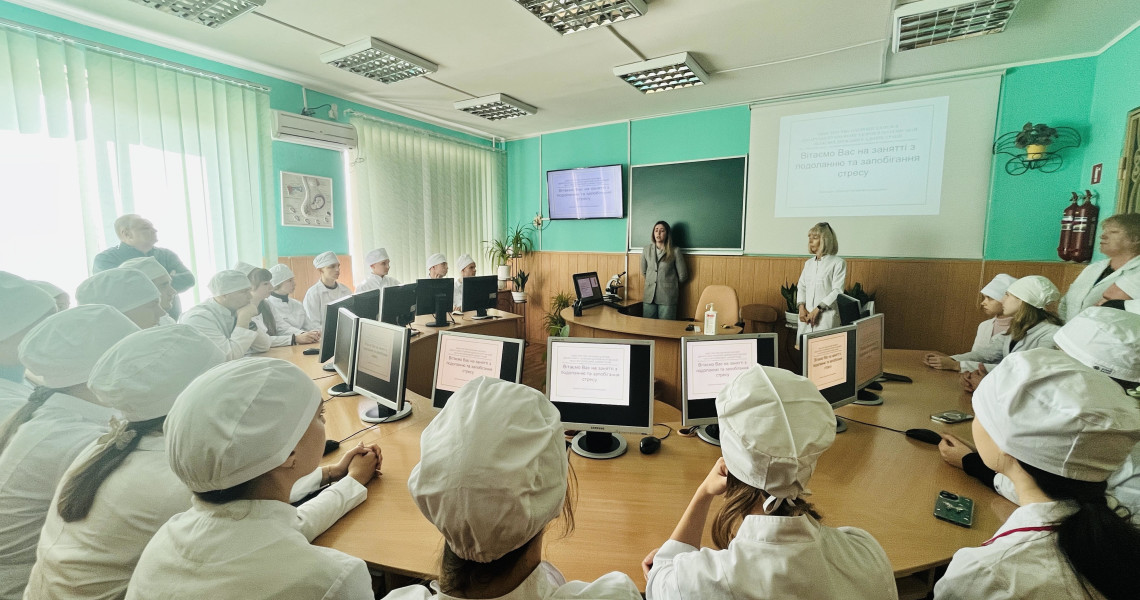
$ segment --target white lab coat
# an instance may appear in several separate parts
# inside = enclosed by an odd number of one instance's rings
[[[951,356],[954,360],[975,365],[973,371],[979,363],[985,366],[987,373],[993,371],[1004,357],[1012,353],[1039,348],[1057,349],[1053,337],[1060,327],[1046,321],[1042,321],[1030,329],[1020,341],[1014,343],[1008,332],[995,336],[988,345],[978,350]]]
[[[592,582],[571,581],[567,582],[562,574],[551,564],[543,560],[519,586],[509,593],[492,600],[641,600],[642,596],[629,576],[623,573],[611,572]],[[438,594],[433,596],[426,587],[415,585],[397,589],[384,596],[384,600],[452,600],[457,598],[438,591],[438,582],[432,582],[432,587]]]
[[[363,282],[357,286],[355,292],[360,293],[366,291],[378,289],[382,290],[387,287],[393,287],[402,285],[397,279],[391,276],[379,276],[370,272]]]
[[[453,307],[457,310],[462,310],[463,286],[463,277],[455,278],[454,286]]]
[[[846,277],[846,265],[843,259],[834,255],[823,255],[818,260],[814,257],[807,260],[797,285],[797,304],[804,304],[809,314],[815,307],[827,307],[820,314],[819,323],[814,327],[802,322],[797,323],[797,340],[805,333],[839,327],[841,323],[837,308],[837,296],[842,293]]]
[[[934,595],[936,600],[993,600],[1035,598],[1089,598],[1090,591],[1094,600],[1104,598],[1090,587],[1086,590],[1056,544],[1056,538],[1052,531],[1014,531],[1023,528],[1046,527],[1064,519],[1076,510],[1075,503],[1064,501],[1031,504],[1018,508],[1000,528],[988,546],[964,548],[956,552],[943,577],[935,586]]]
[[[270,348],[269,336],[262,332],[245,328],[235,328],[236,320],[235,314],[211,298],[193,307],[181,315],[179,323],[192,326],[218,346],[228,361],[244,357],[247,352],[264,352]]]
[[[157,326],[163,326],[172,325],[178,323],[173,318],[166,314],[163,314],[159,319]]]
[[[165,449],[165,436],[160,432],[142,437],[138,446],[102,484],[86,518],[68,523],[58,515],[58,490],[47,516],[36,553],[36,562],[24,594],[24,600],[48,600],[57,598],[110,600],[123,598],[135,566],[144,548],[159,528],[171,517],[189,509],[192,504],[192,494],[170,469]],[[366,488],[347,477],[298,508],[299,529],[310,541],[366,498]],[[294,488],[294,497],[303,497],[320,485],[321,471],[318,467],[313,481],[311,476],[302,479]],[[72,465],[69,473],[83,463],[98,447],[93,443],[84,450]]]
[[[1104,292],[1124,273],[1140,271],[1140,255],[1133,258],[1096,284],[1096,280],[1109,264],[1110,259],[1105,259],[1092,263],[1083,270],[1069,287],[1058,306],[1058,314],[1066,323],[1086,308],[1094,305],[1101,300]]]
[[[293,345],[293,335],[269,335],[268,330],[262,315],[258,314],[250,320],[256,328],[258,332],[265,334],[270,343],[270,347],[276,347],[289,346]]]
[[[972,345],[971,352],[979,352],[984,350],[988,346],[994,343],[1001,333],[995,333],[995,326],[999,317],[995,317],[982,322],[978,326],[975,339]],[[971,372],[976,370],[981,363],[975,361],[963,360],[959,360],[961,372]],[[1008,325],[1011,317],[1001,317],[999,318],[1006,319],[1006,325],[1001,332],[1003,333],[1008,330]]]
[[[32,391],[32,387],[0,378],[0,424],[4,423],[10,415],[17,411],[26,401]]]
[[[329,303],[352,294],[352,290],[338,281],[334,289],[327,288],[319,279],[306,293],[303,302],[304,309],[309,319],[319,328],[323,327],[326,309]]]
[[[276,296],[272,295],[266,299],[273,313],[279,334],[293,335],[320,329],[320,326],[309,318],[302,303],[288,296],[284,301]]]
[[[0,456],[0,600],[16,600],[21,598],[35,559],[35,551],[53,495],[65,471],[82,449],[108,430],[108,422],[117,412],[65,394],[56,393],[41,406],[29,421],[23,424]]]
[[[298,509],[276,500],[240,500],[221,505],[213,505],[195,498],[189,510],[173,517],[159,529],[141,555],[127,589],[126,599],[149,600],[164,598],[199,598],[211,600],[339,600],[372,599],[371,578],[364,561],[332,549],[313,546],[299,528]],[[347,484],[358,483],[346,476]]]
[[[824,526],[810,516],[784,517],[748,514],[743,520],[736,536],[725,550],[701,549],[673,540],[667,541],[656,554],[646,587],[647,600],[722,598],[745,599],[793,598],[867,600],[895,599],[898,595],[892,568],[883,549],[870,534],[860,529],[848,527],[835,528]]]

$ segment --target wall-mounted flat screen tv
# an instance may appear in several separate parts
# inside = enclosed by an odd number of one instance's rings
[[[554,220],[581,219],[624,218],[624,188],[622,164],[582,168],[547,171],[548,216]]]

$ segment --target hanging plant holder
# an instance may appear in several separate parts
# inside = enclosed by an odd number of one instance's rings
[[[1025,124],[1021,130],[1003,134],[994,142],[993,154],[1004,154],[1010,156],[1003,167],[1009,175],[1021,175],[1033,169],[1048,174],[1058,170],[1064,165],[1060,151],[1065,149],[1079,147],[1082,141],[1079,132],[1069,127],[1054,128],[1042,123],[1034,124],[1030,122]]]

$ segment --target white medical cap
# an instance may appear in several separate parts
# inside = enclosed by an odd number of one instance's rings
[[[437,265],[448,262],[446,256],[441,253],[435,253],[428,257],[426,264],[427,269],[430,271],[431,268]]]
[[[319,269],[335,265],[339,263],[339,259],[335,253],[331,251],[326,251],[315,257],[313,263],[315,267]]]
[[[76,300],[78,305],[103,304],[111,306],[122,312],[126,312],[152,302],[160,301],[160,293],[149,277],[138,270],[132,269],[113,268],[96,274],[81,283],[76,290]]]
[[[208,283],[208,287],[213,297],[218,297],[243,290],[248,290],[252,287],[249,278],[239,271],[233,270],[224,270],[217,273]]]
[[[1021,278],[1010,284],[1007,290],[1008,293],[1018,298],[1024,302],[1042,310],[1047,305],[1057,301],[1060,297],[1059,291],[1051,281],[1045,277],[1036,275]]]
[[[176,324],[165,327],[148,329],[129,335],[110,348],[93,366],[87,386],[95,393],[99,404],[120,411],[125,420],[137,422],[158,418],[167,414],[179,394],[198,376],[223,362],[225,358],[217,346],[196,329],[187,325]]]
[[[170,272],[165,268],[152,256],[140,257],[127,260],[122,263],[119,268],[129,268],[141,271],[152,281],[159,279],[163,276],[170,276]]]
[[[46,281],[28,280],[28,283],[42,290],[54,298],[58,296],[67,294],[66,291],[51,283]]]
[[[781,369],[756,365],[732,379],[716,397],[722,454],[729,472],[742,482],[766,492],[771,498],[765,502],[765,510],[771,514],[785,498],[793,500],[804,494],[819,456],[832,445],[835,435],[835,417],[833,409],[810,380]]]
[[[382,261],[390,259],[388,254],[385,248],[378,248],[367,253],[365,257],[365,264],[369,266]]]
[[[413,468],[407,487],[420,510],[442,533],[450,548],[461,558],[485,564],[525,545],[559,514],[565,501],[568,468],[564,431],[558,411],[542,393],[525,386],[481,376],[467,383],[449,399],[443,410],[428,425],[421,435],[421,461]]]
[[[1133,382],[1140,382],[1140,316],[1125,311],[1094,305],[1085,309],[1056,332],[1054,342],[1062,350],[1085,365],[1112,377]]]
[[[0,318],[0,340],[4,340],[27,328],[56,311],[56,303],[52,296],[16,275],[0,271],[0,306],[3,306],[3,318]]]
[[[1118,288],[1133,300],[1140,300],[1140,273],[1130,272],[1121,275],[1115,282]]]
[[[1017,280],[1013,276],[1003,273],[997,275],[980,290],[982,294],[990,298],[1000,301],[1003,297],[1011,284]]]
[[[106,305],[93,304],[80,306],[52,315],[33,328],[22,341],[18,348],[19,360],[26,368],[29,381],[52,388],[63,388],[87,382],[93,366],[110,347],[132,333],[139,331],[138,327],[118,310]]]
[[[227,362],[208,371],[192,382],[178,397],[168,415],[164,428],[169,464],[176,475],[195,493],[226,489],[249,481],[282,465],[298,444],[320,407],[321,393],[309,377],[297,367],[283,360],[263,357],[253,357]]]
[[[285,264],[276,264],[269,269],[271,276],[271,286],[276,287],[289,280],[295,278],[295,275],[291,269]]]
[[[1140,300],[1130,300],[1124,302],[1124,307],[1126,311],[1135,314],[1140,314]]]
[[[462,270],[467,266],[475,263],[472,257],[468,254],[461,254],[457,261],[457,270]]]
[[[248,277],[251,272],[256,268],[252,265],[242,261],[238,261],[233,265],[232,269],[240,272]]]
[[[1093,371],[1073,358],[1054,350],[1041,348],[1011,354],[991,373],[982,380],[974,394],[973,407],[979,422],[1001,450],[1021,461],[1055,475],[1082,481],[1104,481],[1119,468],[1140,439],[1140,407],[1115,382]]]

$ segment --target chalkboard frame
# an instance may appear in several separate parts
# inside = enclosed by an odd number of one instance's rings
[[[693,254],[728,255],[740,255],[744,254],[745,236],[745,225],[747,218],[747,213],[749,178],[749,154],[741,154],[700,159],[633,165],[629,166],[628,187],[629,216],[627,228],[628,252],[640,252],[648,242],[648,227],[642,227],[644,234],[634,232],[637,210],[637,199],[634,192],[634,185],[636,170],[644,168],[704,162],[723,161],[742,159],[742,188],[739,217],[740,221],[739,244],[735,246],[705,247],[682,246],[686,253]],[[670,220],[671,226],[676,225]]]

